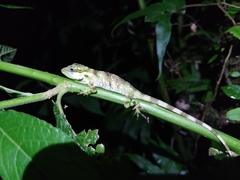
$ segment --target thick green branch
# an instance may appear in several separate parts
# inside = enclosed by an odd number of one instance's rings
[[[62,87],[68,89],[68,91],[77,93],[83,89],[90,89],[87,85],[65,78],[56,75],[25,67],[7,63],[3,62],[0,62],[0,70],[27,77],[48,83],[52,85],[57,85],[61,83],[66,83],[66,87]],[[198,124],[172,112],[153,104],[139,100],[142,106],[148,113],[152,115],[160,118],[184,128],[190,130],[210,139],[214,141],[219,142],[218,138],[208,130]],[[123,105],[127,98],[122,95],[118,94],[104,89],[98,88],[98,93],[90,95],[96,97]],[[240,140],[218,131],[218,132],[226,142],[231,149],[236,152],[240,154]]]
[[[9,73],[18,75],[26,77],[33,79],[34,79],[47,83],[51,85],[57,85],[64,82],[65,78],[52,74],[45,72],[30,68],[27,67],[14,64],[8,63],[1,61],[0,62],[0,71],[4,71]]]
[[[141,100],[138,100],[143,108],[150,114],[152,115],[160,118],[171,123],[179,126],[194,132],[198,134],[214,141],[220,143],[218,138],[211,132],[202,126],[186,118],[168,110],[160,107],[154,104],[149,103]],[[104,89],[98,88],[98,90],[97,94],[90,95],[96,97],[113,102],[118,103],[123,105],[126,101],[126,97],[120,94],[115,93]],[[237,139],[219,131],[217,131],[222,137],[233,151],[240,153],[240,140]],[[68,87],[69,85],[69,90],[72,92],[77,92],[82,88],[82,84],[78,82],[69,82]]]

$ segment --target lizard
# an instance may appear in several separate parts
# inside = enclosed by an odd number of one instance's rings
[[[138,99],[155,104],[156,105],[173,112],[186,118],[202,126],[208,130],[216,136],[226,149],[229,155],[232,156],[231,151],[225,141],[212,127],[205,123],[190,115],[175,107],[170,105],[167,103],[156,98],[150,96],[141,92],[131,85],[131,84],[120,77],[114,74],[107,72],[93,69],[78,63],[73,64],[66,67],[62,68],[61,72],[67,77],[74,80],[79,81],[83,83],[88,85],[91,89],[80,92],[80,94],[87,95],[94,93],[97,93],[97,87],[101,88],[117,93],[124,95],[127,99],[124,105],[126,109],[127,108],[134,106],[135,113],[137,116],[141,115],[148,120],[148,118],[141,113],[142,108],[138,102],[133,99]]]

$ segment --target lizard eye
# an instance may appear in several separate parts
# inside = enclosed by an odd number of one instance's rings
[[[75,70],[72,68],[70,68],[70,71],[73,72]]]

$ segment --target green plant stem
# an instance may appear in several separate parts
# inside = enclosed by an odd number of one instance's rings
[[[34,94],[27,92],[23,92],[11,89],[0,85],[0,89],[1,89],[10,94],[15,93],[13,94],[17,94],[22,97],[23,96],[29,96]]]
[[[16,98],[9,100],[1,101],[0,104],[0,109],[4,109],[17,106],[31,103],[36,102],[42,101],[48,99],[52,98],[51,97],[56,95],[63,90],[64,90],[63,86],[61,84],[56,87],[52,89],[42,93],[34,94],[23,97]]]
[[[146,5],[145,0],[138,0],[138,4],[140,9],[142,9],[146,7]]]
[[[58,107],[59,111],[60,114],[64,115],[64,112],[61,105],[61,100],[64,94],[65,94],[69,91],[65,88],[57,95],[57,99],[56,103]]]
[[[31,96],[22,97],[18,98],[14,98],[14,99],[2,101],[0,103],[0,109],[4,109],[12,107],[15,107],[20,105],[29,104],[29,103],[41,101],[47,99],[44,93],[37,93],[39,94],[35,94]]]
[[[146,102],[141,100],[137,100],[141,105],[141,107],[145,109],[148,113],[154,116],[165,120],[166,121],[194,132],[198,134],[214,141],[220,143],[219,139],[211,132],[207,129],[200,125],[184,117],[173,112],[163,108],[151,103]],[[98,88],[98,90],[97,94],[92,94],[91,96],[97,97],[102,99],[121,104],[123,105],[126,101],[126,97],[120,94],[115,93],[104,89]],[[230,136],[220,131],[216,130],[222,137],[231,149],[236,152],[240,154],[240,140]],[[79,92],[79,88],[81,88],[77,86],[81,83],[77,82],[71,82],[68,87],[71,92]]]
[[[1,61],[0,62],[0,71],[4,71],[9,73],[18,75],[31,78],[31,79],[35,79],[49,84],[52,85],[57,85],[64,82],[65,78],[52,74],[45,72],[34,69],[19,65],[9,63]]]
[[[23,76],[42,81],[53,85],[57,85],[63,83],[65,84],[60,88],[67,88],[69,92],[74,92],[78,93],[82,89],[89,89],[87,85],[82,83],[65,78],[52,74],[17,65],[3,62],[0,62],[0,70],[3,71]],[[160,107],[154,104],[149,103],[144,101],[138,100],[142,107],[150,114],[157,117],[176,125],[197,133],[198,134],[217,142],[220,143],[217,137],[208,130],[202,126],[192,121],[191,121],[184,117],[176,114],[175,113]],[[104,89],[98,88],[98,92],[96,94],[92,94],[91,96],[99,98],[120,104],[124,104],[126,100],[126,97],[120,94],[109,91]],[[217,131],[222,137],[231,149],[240,155],[240,140],[237,139],[219,131]]]

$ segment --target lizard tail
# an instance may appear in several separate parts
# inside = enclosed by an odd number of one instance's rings
[[[136,92],[134,95],[134,98],[140,99],[145,101],[150,102],[166,109],[184,117],[202,126],[214,134],[226,149],[229,155],[232,156],[233,156],[232,152],[228,146],[225,141],[212,127],[205,123],[188,114],[177,108],[166,103],[165,102],[147,95],[140,92]]]

